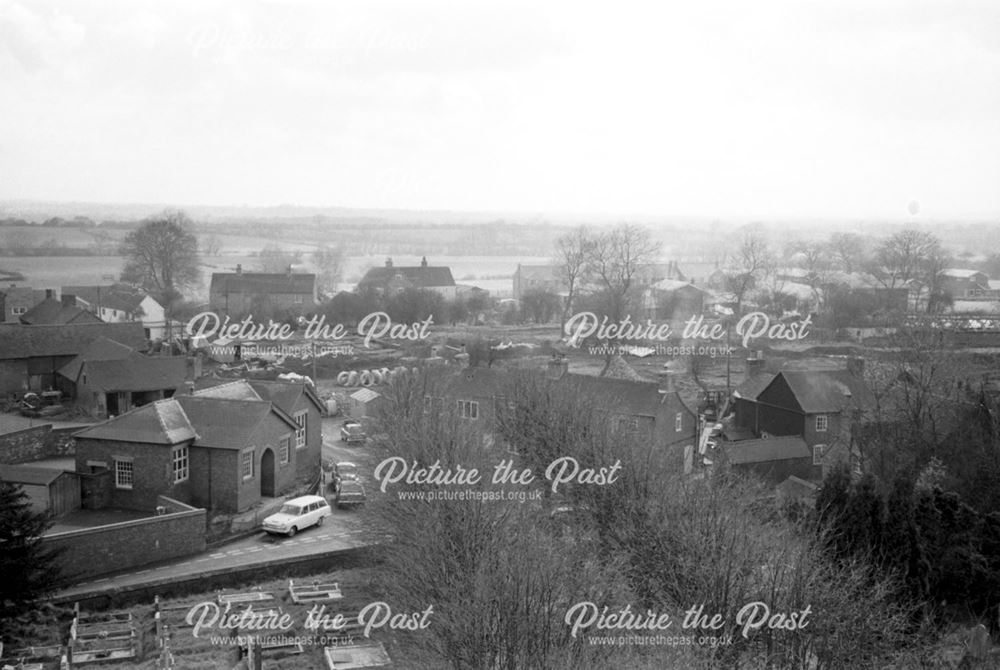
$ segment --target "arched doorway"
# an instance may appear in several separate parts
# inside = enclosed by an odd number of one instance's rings
[[[272,449],[266,448],[263,452],[261,458],[260,471],[261,475],[260,482],[260,495],[263,497],[275,497],[275,457]]]

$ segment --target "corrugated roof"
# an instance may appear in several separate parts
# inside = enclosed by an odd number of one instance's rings
[[[350,395],[350,398],[358,402],[366,403],[381,397],[380,394],[368,388],[362,388]]]
[[[229,293],[269,294],[299,294],[311,296],[315,295],[316,275],[308,273],[242,273],[212,273],[210,292],[222,294]]]
[[[29,465],[8,465],[0,464],[0,480],[17,484],[40,485],[47,486],[65,473],[59,470],[47,468],[33,467]]]
[[[61,368],[58,372],[69,379],[76,381],[85,361],[94,360],[123,360],[140,355],[135,350],[121,343],[103,336],[100,336],[84,348],[78,356]]]
[[[184,384],[186,373],[186,362],[184,357],[153,357],[137,354],[123,360],[90,360],[83,363],[82,372],[88,376],[88,384],[109,391],[150,391],[181,388]]]
[[[135,322],[126,323],[107,323],[50,325],[0,324],[0,359],[20,359],[32,357],[57,356],[74,356],[82,352],[96,339],[103,336],[138,350],[146,348],[146,340],[142,324]]]
[[[812,454],[808,446],[800,436],[783,436],[733,442],[723,442],[722,446],[730,463],[737,464],[759,463],[800,458],[811,458]]]

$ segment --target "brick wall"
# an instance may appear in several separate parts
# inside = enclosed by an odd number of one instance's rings
[[[0,463],[11,464],[19,464],[38,460],[47,456],[45,452],[46,446],[46,438],[51,430],[51,425],[47,424],[24,429],[10,433],[0,435]]]
[[[169,559],[200,553],[205,550],[205,509],[190,509],[185,511],[133,521],[46,535],[43,539],[43,547],[61,550],[58,560],[64,576],[80,579],[121,571]]]

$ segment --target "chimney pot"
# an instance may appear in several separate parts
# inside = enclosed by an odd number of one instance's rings
[[[242,266],[241,264],[237,264],[236,269],[236,273],[237,275],[241,275],[242,273]]]
[[[387,257],[385,261],[385,267],[393,267],[393,263],[391,257]]]
[[[663,371],[658,374],[659,380],[659,392],[664,395],[671,394],[675,391],[674,387],[673,374],[671,371]]]
[[[49,288],[45,289],[45,295],[46,299],[52,299],[53,297],[53,289]]]
[[[421,262],[421,267],[422,267],[426,268],[428,264],[427,265],[427,260],[425,256],[423,256]]]

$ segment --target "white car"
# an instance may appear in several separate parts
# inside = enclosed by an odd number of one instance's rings
[[[294,536],[297,532],[314,525],[320,526],[326,517],[331,515],[331,510],[326,498],[319,496],[308,495],[286,501],[277,513],[264,518],[263,527],[264,531],[272,535],[286,535],[290,537]]]

